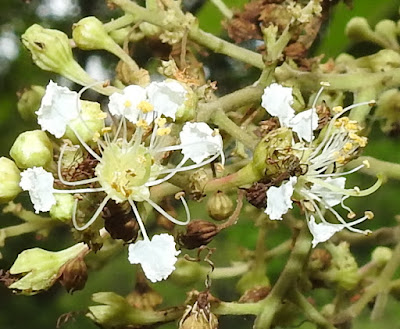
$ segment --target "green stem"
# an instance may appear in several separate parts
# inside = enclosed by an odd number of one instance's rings
[[[256,86],[249,86],[242,89],[236,91],[232,93],[221,97],[214,101],[206,103],[199,103],[198,106],[197,117],[197,121],[201,121],[208,122],[215,111],[221,109],[227,112],[233,111],[243,106],[261,103],[261,98],[264,89],[261,83]]]
[[[361,312],[368,304],[372,300],[380,293],[389,291],[391,279],[396,271],[400,264],[400,244],[399,242],[394,250],[392,257],[386,265],[382,271],[379,277],[371,285],[366,288],[364,293],[358,301],[353,304],[348,308],[344,311],[338,314],[335,318],[335,323],[342,323],[352,319],[358,316]]]
[[[230,267],[222,267],[216,268],[211,272],[210,277],[212,279],[221,279],[235,277],[239,276],[245,273],[249,270],[249,264],[247,263],[237,263]],[[204,273],[208,273],[211,269],[208,267],[201,267],[204,271]]]
[[[247,147],[253,151],[258,142],[257,137],[244,130],[235,124],[226,114],[221,108],[212,115],[211,120],[215,124],[221,129],[225,131],[234,138],[242,143]]]
[[[133,23],[135,20],[134,16],[129,14],[126,14],[116,19],[114,19],[107,23],[103,24],[104,29],[109,33],[109,32],[114,31],[129,25]]]
[[[217,306],[213,308],[212,306],[211,310],[214,314],[219,315],[257,315],[260,311],[261,306],[260,303],[246,303],[226,302],[222,302]]]
[[[222,0],[211,0],[211,1],[218,9],[224,16],[225,18],[232,19],[233,15],[233,13],[226,5]]]
[[[306,299],[304,295],[300,293],[298,289],[292,289],[289,295],[290,299],[301,309],[303,313],[312,323],[316,324],[318,328],[335,329],[335,328],[326,318],[322,316],[312,304]]]
[[[255,322],[254,329],[267,329],[271,327],[273,319],[276,313],[280,308],[283,299],[290,288],[294,285],[296,280],[302,272],[304,266],[308,258],[308,255],[311,248],[311,239],[310,234],[306,225],[304,225],[301,230],[294,246],[292,252],[286,265],[278,280],[271,291],[267,298],[260,302],[260,312]]]
[[[333,90],[352,91],[359,90],[363,88],[374,87],[378,90],[382,88],[388,89],[386,88],[398,87],[400,84],[400,68],[397,68],[383,72],[354,72],[341,74],[339,73],[330,73],[308,72],[297,70],[285,63],[275,70],[275,74],[276,78],[280,83],[289,80],[294,80],[296,84],[301,90],[308,91],[314,91],[320,87],[320,82],[327,82],[331,85],[325,89],[328,90]]]
[[[375,176],[378,174],[383,174],[389,179],[393,179],[400,180],[400,164],[379,160],[370,156],[362,156],[346,165],[347,168],[351,169],[356,167],[362,164],[366,159],[370,164],[370,168],[364,167],[360,169],[360,172],[371,176]]]

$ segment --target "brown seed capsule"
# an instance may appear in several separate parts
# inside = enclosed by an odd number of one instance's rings
[[[246,290],[244,294],[240,297],[239,302],[242,303],[254,303],[259,301],[263,299],[268,295],[271,290],[271,286],[257,286],[250,289]]]
[[[151,288],[147,283],[147,281],[142,272],[138,272],[137,277],[137,281],[134,290],[129,294],[126,297],[127,302],[133,307],[138,309],[147,310],[154,310],[157,306],[161,304],[163,300],[162,296],[156,291]]]
[[[208,200],[207,205],[208,215],[209,213],[210,217],[218,221],[227,219],[232,213],[234,209],[234,207],[233,203],[229,197],[223,192],[222,191],[218,191],[212,195]]]
[[[194,220],[188,224],[187,227],[186,233],[178,235],[178,239],[179,243],[185,248],[190,249],[194,249],[199,247],[203,245],[206,245],[211,242],[213,238],[217,235],[219,231],[217,226],[213,223],[203,220]]]
[[[87,267],[84,261],[83,256],[79,256],[71,260],[61,267],[59,271],[59,275],[58,279],[65,288],[68,293],[73,293],[74,291],[83,289],[87,280],[88,275],[87,272]]]
[[[137,222],[132,211],[129,203],[127,202],[117,204],[114,200],[109,200],[107,204],[103,211],[103,217],[105,221],[105,228],[110,235],[113,239],[121,239],[126,242],[130,242],[135,241],[138,235],[139,227]]]

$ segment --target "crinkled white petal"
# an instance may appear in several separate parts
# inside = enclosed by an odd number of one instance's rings
[[[265,88],[262,96],[262,100],[261,104],[263,108],[265,108],[270,115],[278,117],[280,122],[282,126],[288,126],[290,120],[294,117],[295,113],[294,109],[290,106],[293,104],[292,88],[288,87],[284,87],[276,83],[274,83],[269,86]]]
[[[150,123],[152,120],[153,115],[151,115],[152,112],[143,115],[142,111],[137,107],[139,103],[143,101],[147,101],[147,96],[146,89],[136,85],[132,85],[125,87],[122,93],[116,93],[112,94],[109,98],[109,102],[108,107],[111,114],[115,116],[123,116],[132,123],[136,123],[139,119],[140,114],[142,114],[144,119]]]
[[[291,198],[293,194],[294,190],[294,186],[297,181],[297,177],[290,177],[290,180],[284,183],[279,187],[271,186],[267,191],[267,206],[265,212],[271,220],[281,220],[283,215],[290,209],[292,208],[292,202]]]
[[[54,179],[52,174],[46,171],[41,167],[32,167],[34,168],[29,168],[22,172],[21,175],[20,187],[25,191],[29,191],[29,195],[34,207],[36,213],[49,211],[54,204],[56,204],[56,200],[53,194],[53,187]]]
[[[79,111],[77,107],[78,102],[77,101],[78,94],[75,92],[70,90],[66,87],[62,87],[51,81],[50,81],[46,88],[45,96],[43,96],[39,110],[35,112],[38,116],[38,122],[42,129],[42,130],[47,131],[54,135],[55,137],[60,138],[65,134],[66,128],[70,121],[78,117]]]
[[[328,240],[336,233],[344,229],[346,227],[345,226],[341,224],[321,223],[316,223],[314,217],[315,216],[310,216],[310,219],[308,223],[309,229],[312,235],[313,235],[312,245],[313,249],[318,243],[324,242]]]
[[[153,282],[164,280],[174,271],[177,258],[180,252],[175,249],[175,242],[173,236],[164,233],[159,235],[154,235],[151,240],[142,240],[129,245],[129,252],[128,259],[131,264],[141,264],[144,273],[149,280]]]
[[[294,116],[290,121],[288,125],[293,131],[297,133],[298,137],[308,142],[312,141],[314,137],[313,132],[318,126],[318,121],[319,119],[315,109],[309,109],[309,110],[301,112]]]
[[[162,115],[173,119],[174,121],[176,112],[184,103],[186,99],[187,90],[178,82],[174,80],[166,80],[161,82],[153,82],[146,88],[149,101],[153,105],[155,110],[159,116]]]
[[[321,185],[315,184],[313,184],[311,188],[311,192],[314,194],[319,196],[329,207],[333,207],[341,203],[341,202],[343,195],[342,193],[333,191]],[[329,184],[344,190],[345,186],[346,179],[345,177],[341,177],[335,178],[327,177],[329,178],[324,179],[325,182]]]
[[[180,137],[182,149],[182,154],[196,163],[201,163],[205,159],[211,156],[221,152],[223,144],[222,139],[220,135],[215,133],[206,123],[202,122],[197,122],[193,123],[187,122],[183,127],[180,133]]]

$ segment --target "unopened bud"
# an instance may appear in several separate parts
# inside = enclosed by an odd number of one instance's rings
[[[82,290],[84,287],[88,276],[87,271],[87,267],[82,256],[78,256],[68,262],[60,268],[59,275],[59,281],[65,288],[68,293],[72,293],[77,290]]]
[[[397,27],[395,22],[391,20],[387,19],[384,19],[376,24],[375,29],[376,34],[381,38],[387,41],[391,45],[395,47],[398,46],[397,35]]]
[[[24,169],[34,167],[47,167],[53,160],[53,147],[51,142],[47,135],[44,131],[38,130],[30,131],[22,133],[18,136],[10,150],[10,154],[16,163],[18,167]]]
[[[109,36],[100,20],[93,16],[82,18],[79,22],[73,24],[72,35],[73,39],[78,47],[84,50],[97,50],[101,49],[108,50],[114,46],[115,44],[114,40]]]
[[[28,121],[37,121],[37,115],[34,113],[40,108],[41,100],[45,92],[45,88],[41,86],[33,85],[21,91],[17,95],[19,99],[17,104],[17,108],[19,113],[23,120]]]
[[[126,242],[130,242],[135,241],[138,235],[139,229],[139,225],[135,219],[130,205],[127,201],[122,203],[117,203],[111,199],[107,204],[103,211],[103,217],[105,222],[104,226],[107,231],[113,239],[121,239]]]
[[[72,217],[75,202],[74,198],[72,194],[54,194],[54,196],[56,200],[56,204],[52,206],[49,213],[52,219],[61,220],[59,221],[68,222],[72,219]]]
[[[309,266],[308,264],[309,269],[314,271],[323,270],[327,269],[330,266],[332,258],[331,254],[326,250],[324,249],[317,248],[312,251],[309,261]]]
[[[219,233],[217,226],[213,223],[203,220],[193,220],[187,225],[187,229],[185,234],[179,235],[178,239],[180,243],[184,248],[189,249],[194,249],[199,247],[203,245],[206,245],[212,241],[212,239]]]
[[[363,41],[369,41],[374,38],[374,33],[371,28],[367,20],[363,17],[354,17],[347,23],[345,32],[348,37],[353,40],[358,42]]]
[[[390,248],[381,246],[378,247],[373,250],[372,255],[372,261],[373,261],[380,267],[382,267],[392,258],[393,252]]]
[[[80,101],[81,111],[79,117],[74,119],[69,122],[64,136],[69,139],[75,144],[79,144],[79,140],[78,140],[74,131],[78,134],[83,141],[87,143],[93,143],[96,137],[96,135],[100,136],[104,127],[104,121],[106,117],[106,113],[102,111],[99,103],[90,101]],[[72,126],[73,130],[70,128]]]
[[[198,99],[197,96],[191,88],[185,84],[181,83],[181,85],[185,88],[187,92],[185,96],[185,100],[183,104],[177,109],[175,116],[176,121],[180,122],[184,122],[189,121],[193,119],[195,115],[195,110],[197,106]]]
[[[233,203],[229,197],[223,192],[222,191],[218,191],[212,195],[208,200],[207,205],[208,215],[209,213],[210,217],[218,221],[226,219],[231,215],[234,209],[234,207]]]
[[[21,191],[21,187],[19,186],[20,180],[20,172],[18,168],[15,163],[11,160],[5,157],[1,157],[0,160],[0,203],[6,203],[13,200]]]
[[[208,270],[207,268],[205,273],[203,267],[197,262],[189,261],[183,258],[179,258],[175,265],[175,269],[172,273],[170,277],[171,280],[182,286],[188,286],[193,284],[198,281],[203,279],[206,274]]]
[[[34,63],[42,69],[48,71],[55,72],[83,85],[93,83],[93,80],[74,59],[68,37],[66,34],[60,31],[52,29],[46,29],[36,23],[27,29],[21,38],[24,45],[30,52]]]
[[[162,296],[156,291],[151,288],[144,280],[137,280],[134,291],[133,291],[125,297],[127,301],[132,307],[143,310],[154,310],[157,306],[161,304],[163,300]]]
[[[389,133],[396,127],[400,125],[400,93],[397,88],[395,89],[390,89],[383,92],[380,96],[378,101],[378,105],[375,113],[378,118],[383,119],[381,127],[385,133]]]

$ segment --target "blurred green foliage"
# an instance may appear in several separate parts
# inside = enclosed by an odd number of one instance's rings
[[[105,265],[102,269],[91,272],[85,289],[70,295],[58,286],[43,294],[31,297],[15,296],[5,287],[0,286],[0,329],[33,329],[54,328],[58,317],[65,312],[78,311],[76,322],[71,321],[64,325],[64,329],[97,328],[94,324],[83,316],[85,310],[91,303],[90,298],[92,293],[99,291],[113,291],[125,295],[133,288],[134,276],[132,267],[126,260],[126,252],[123,252]],[[33,64],[28,53],[19,44],[20,56],[0,71],[0,129],[1,135],[0,156],[8,156],[8,152],[16,136],[23,131],[34,127],[21,121],[16,109],[17,91],[31,84],[44,84],[55,75],[40,70]],[[393,17],[399,5],[398,1],[388,0],[354,0],[352,11],[342,3],[333,10],[331,19],[321,32],[315,51],[315,55],[323,53],[328,57],[335,56],[344,51],[350,51],[357,54],[368,53],[368,47],[350,45],[344,34],[345,25],[349,18],[355,16],[365,16],[373,26],[380,19]],[[0,32],[5,29],[12,29],[19,37],[32,23],[38,23],[70,33],[72,23],[82,17],[89,15],[95,15],[105,22],[117,13],[107,11],[104,1],[80,1],[81,13],[61,20],[50,19],[42,20],[34,13],[40,0],[29,2],[10,0],[1,0],[0,5]],[[236,228],[223,233],[218,242],[211,245],[219,248],[212,260],[219,266],[227,265],[226,260],[238,260],[240,255],[239,245],[251,249],[255,247],[256,231],[251,221],[243,215]],[[400,186],[399,182],[390,182],[373,195],[360,201],[369,206],[376,214],[374,222],[366,224],[371,228],[394,225],[394,216],[399,212],[398,201]],[[9,268],[19,252],[30,247],[37,246],[51,250],[58,250],[67,246],[71,243],[68,230],[58,229],[48,239],[38,240],[31,235],[8,240],[6,247],[2,248],[4,258],[0,260],[0,268]],[[387,161],[400,162],[399,138],[390,139],[379,132],[376,125],[377,132],[373,133],[365,153]],[[235,62],[228,65],[238,65],[236,81],[223,56],[210,56],[207,63],[212,71],[220,66],[220,62],[225,63],[224,70],[216,70],[212,77],[219,81],[219,87],[224,90],[224,81],[236,83],[226,90],[251,82],[251,76]],[[225,35],[221,27],[221,15],[211,2],[207,1],[198,13],[201,27],[210,32]],[[399,306],[397,302],[391,301],[385,318],[378,323],[371,323],[366,313],[356,321],[355,328],[377,328],[392,327],[398,320],[397,310]],[[172,305],[182,302],[185,298],[183,289],[168,281],[153,286],[165,297],[164,305]],[[235,280],[225,280],[212,286],[215,294],[223,300],[233,300],[239,296],[234,290]],[[226,328],[252,328],[252,317],[240,319],[227,317],[220,320]],[[273,247],[289,234],[283,224],[280,229],[267,236],[266,246]],[[273,281],[280,272],[285,261],[283,256],[269,264],[268,272]],[[206,217],[203,206],[192,203],[193,218]],[[244,0],[227,0],[226,4],[233,8],[243,6]],[[372,180],[368,177],[359,174],[353,180],[368,185]],[[1,227],[15,223],[16,218],[2,218]],[[363,209],[356,199],[352,205],[356,209]],[[84,60],[86,54],[78,53],[79,60]],[[177,324],[168,324],[162,328],[174,328]],[[298,328],[311,328],[309,324],[305,323]],[[199,282],[196,289],[202,289],[203,283]],[[364,258],[368,254],[360,252],[359,257]]]

